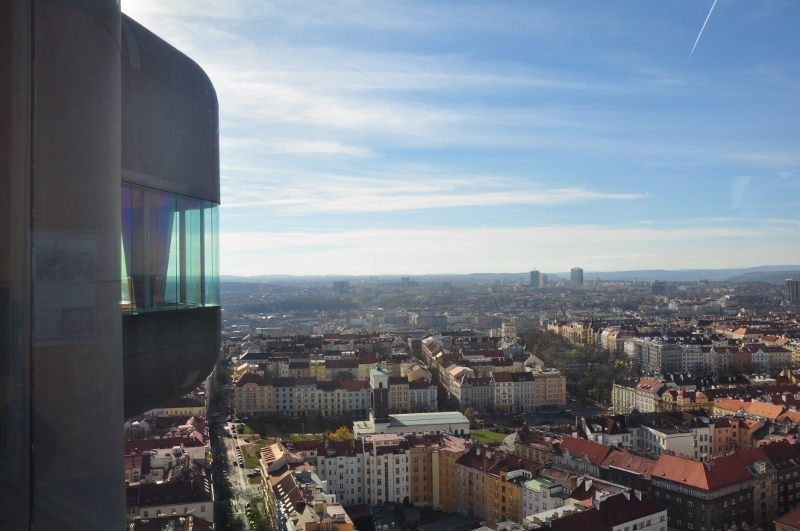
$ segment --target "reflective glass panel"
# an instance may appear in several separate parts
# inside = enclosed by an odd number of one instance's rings
[[[148,261],[149,271],[147,276],[149,284],[148,289],[150,307],[156,309],[175,305],[178,300],[177,281],[170,281],[170,276],[177,277],[176,256],[178,249],[178,235],[176,223],[176,195],[153,190],[149,190],[147,194],[147,232]]]
[[[123,310],[143,311],[173,308],[179,306],[219,306],[218,255],[218,206],[213,203],[123,183],[122,189],[121,258],[121,305]]]
[[[218,261],[219,253],[217,248],[218,240],[218,206],[209,202],[205,202],[204,215],[204,243],[205,285],[205,294],[204,301],[206,305],[219,305],[219,278]]]
[[[203,251],[202,247],[203,201],[179,196],[178,202],[181,219],[181,233],[182,237],[181,256],[181,303],[189,305],[200,305],[204,302],[202,298],[203,278]]]

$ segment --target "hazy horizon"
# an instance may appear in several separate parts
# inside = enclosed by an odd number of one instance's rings
[[[635,2],[498,2],[489,4],[454,2],[305,2],[125,0],[122,10],[194,59],[213,79],[220,104],[221,209],[221,272],[225,275],[309,275],[466,274],[472,271],[562,271],[576,265],[588,271],[735,268],[771,263],[800,263],[800,248],[795,244],[800,223],[800,122],[791,118],[800,113],[800,66],[797,62],[799,4],[772,1],[718,2],[699,37],[713,0],[646,4]]]

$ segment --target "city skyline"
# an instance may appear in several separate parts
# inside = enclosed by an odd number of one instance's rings
[[[791,24],[800,9],[796,4],[718,2],[687,62],[712,2],[684,2],[654,7],[635,4],[549,5],[506,3],[484,6],[440,2],[432,4],[358,4],[160,3],[123,2],[123,10],[190,55],[206,70],[217,88],[219,102],[222,205],[219,213],[222,275],[310,274],[386,275],[521,271],[559,271],[576,264],[588,271],[639,269],[725,268],[800,263],[800,252],[793,246],[800,220],[797,210],[798,124],[786,119],[797,111],[798,71],[792,54],[798,38]]]

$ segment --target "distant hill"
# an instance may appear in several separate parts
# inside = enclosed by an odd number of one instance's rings
[[[296,291],[294,288],[271,283],[252,282],[247,280],[235,281],[228,281],[222,280],[220,283],[220,291],[224,293],[248,293],[269,291],[286,293]]]
[[[732,282],[764,282],[774,284],[784,284],[785,279],[795,279],[800,280],[800,269],[796,270],[779,271],[763,272],[751,272],[738,275],[727,279]]]
[[[762,274],[783,275],[789,270],[800,270],[800,266],[788,265],[781,265],[777,266],[762,266],[747,268],[723,269],[696,269],[674,270],[641,270],[606,272],[584,271],[584,281],[588,283],[598,277],[602,280],[632,281],[635,277],[639,282],[646,282],[654,280],[683,282],[696,280],[702,278],[712,281],[727,281],[744,282],[753,280],[734,280],[735,277],[751,274]],[[561,273],[564,277],[569,278],[569,273]]]
[[[631,281],[635,279],[640,282],[646,282],[654,280],[680,282],[695,281],[700,278],[716,281],[751,282],[758,281],[782,284],[786,278],[796,278],[800,281],[800,265],[767,265],[747,268],[715,269],[649,270],[615,271],[584,271],[584,282],[589,283],[598,277],[604,281]],[[221,275],[222,289],[244,289],[234,284],[246,283],[262,289],[289,290],[293,289],[274,282],[331,282],[335,280],[348,280],[358,282],[374,279],[380,282],[398,282],[401,276],[410,276],[412,280],[423,282],[461,281],[468,280],[481,282],[503,280],[511,282],[524,281],[528,278],[529,271],[517,273],[431,274],[425,275],[381,275],[375,276],[317,275],[300,276],[286,275],[263,275],[248,277]],[[570,279],[570,273],[551,273],[543,272],[551,282],[561,278]]]

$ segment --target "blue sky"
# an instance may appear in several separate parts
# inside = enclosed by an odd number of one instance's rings
[[[544,271],[565,271],[577,265],[589,270],[715,268],[800,263],[800,31],[800,3],[790,1],[718,0],[693,55],[688,57],[713,1],[656,2],[316,2],[123,0],[122,10],[197,61],[214,81],[220,103],[221,206],[221,270],[226,275],[287,274],[345,274],[362,275]]]

